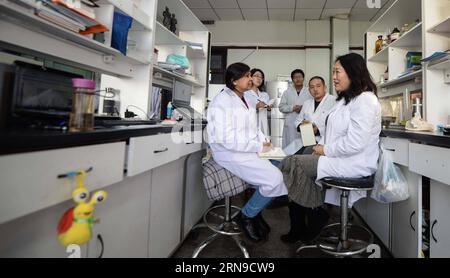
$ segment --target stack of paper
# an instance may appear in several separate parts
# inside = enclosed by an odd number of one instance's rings
[[[67,4],[64,0],[41,0],[42,6],[35,11],[36,15],[45,19],[60,26],[73,31],[78,32],[84,35],[110,31],[105,25],[100,23],[90,16],[88,11],[87,13],[84,9],[79,9]]]
[[[35,14],[40,17],[45,19],[53,23],[70,30],[76,32],[82,31],[86,30],[86,27],[82,24],[77,21],[71,19],[49,7],[44,3],[45,4],[38,9],[37,8]]]

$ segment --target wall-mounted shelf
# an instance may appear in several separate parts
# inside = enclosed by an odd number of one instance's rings
[[[110,4],[117,8],[117,9],[123,13],[128,15],[133,18],[133,20],[137,22],[142,26],[144,30],[150,31],[152,30],[151,25],[151,20],[149,15],[138,7],[136,5],[133,1],[129,0],[101,0],[98,4]]]
[[[156,29],[155,44],[158,45],[187,45],[185,41],[181,40],[178,36],[169,30],[159,22],[157,20],[156,25]]]
[[[429,70],[450,70],[450,59],[443,61],[439,63],[429,66],[428,67]]]
[[[395,1],[386,11],[386,12],[379,17],[377,21],[372,24],[366,32],[385,33],[390,29],[392,32],[392,28],[396,27],[400,29],[401,26],[406,23],[413,23],[416,19],[421,20],[421,1]]]
[[[148,64],[150,63],[150,59],[145,59],[141,57],[131,55],[127,56],[124,55],[119,51],[113,48],[90,38],[68,30],[53,24],[26,11],[7,4],[7,3],[0,2],[0,13],[6,15],[4,18],[14,22],[28,29],[47,34],[70,43],[76,46],[86,48],[100,53],[104,55],[112,55],[115,60],[120,60],[129,63],[133,65]],[[29,41],[28,47],[33,50],[35,46],[35,42]],[[17,34],[10,34],[12,38],[17,37]],[[10,43],[14,42],[14,39],[7,41]],[[9,32],[6,29],[1,32]],[[2,33],[2,36],[6,35],[6,33]]]
[[[422,23],[419,23],[410,30],[404,34],[398,39],[389,45],[388,47],[421,47],[422,43]]]
[[[153,66],[154,72],[159,72],[183,82],[194,86],[195,87],[203,88],[205,86],[201,84],[197,81],[190,78],[186,76],[169,71],[158,66],[155,65]]]
[[[186,5],[183,1],[179,0],[158,0],[157,15],[162,16],[165,7],[169,7],[170,13],[174,13],[176,16],[178,29],[182,31],[209,31],[195,15]]]
[[[387,63],[388,61],[388,55],[389,47],[386,47],[380,51],[376,54],[370,58],[369,57],[368,61],[373,62],[380,62]]]
[[[436,33],[447,37],[450,37],[450,15],[449,17],[430,28],[429,27],[428,32],[432,33]]]
[[[194,59],[205,59],[206,57],[203,49],[197,49],[193,48],[185,41],[181,39],[175,34],[169,30],[159,22],[156,22],[156,45],[163,45],[186,46],[186,57]]]
[[[413,80],[418,77],[421,77],[422,75],[422,70],[418,70],[420,71],[417,71],[399,78],[392,80],[382,84],[379,84],[379,88],[385,88],[389,87],[402,83]]]

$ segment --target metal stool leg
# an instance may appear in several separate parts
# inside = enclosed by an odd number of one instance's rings
[[[214,233],[201,243],[194,251],[192,257],[197,258],[201,251],[205,248],[211,243],[220,235],[231,236],[243,254],[245,258],[249,258],[249,254],[242,241],[239,236],[242,232],[236,229],[237,225],[232,219],[240,212],[240,208],[231,205],[231,198],[226,196],[225,200],[225,204],[212,207],[206,211],[203,217],[203,223],[198,224],[193,228],[206,227],[213,231]],[[224,221],[217,227],[209,223],[207,218],[208,214],[216,217]],[[220,208],[224,208],[224,215],[220,215],[212,211]],[[238,210],[234,214],[230,213],[232,208]]]
[[[369,235],[369,239],[367,242],[362,240],[352,239],[354,238],[349,239],[348,230],[349,232],[349,227],[354,227],[348,224],[348,204],[349,190],[342,190],[340,200],[340,223],[336,223],[328,225],[322,229],[321,235],[317,241],[317,244],[300,246],[296,251],[296,254],[303,250],[317,248],[327,254],[335,256],[352,256],[364,253],[367,246],[373,242],[373,234],[364,227],[354,226],[361,228]],[[334,236],[326,236],[322,234],[326,231],[334,227],[339,227],[339,232]]]
[[[249,254],[247,250],[243,244],[242,245],[243,241],[242,241],[239,236],[235,235],[236,236],[232,236],[234,240],[242,252],[245,258],[250,258]]]
[[[205,240],[194,250],[192,258],[197,258],[199,254],[202,250],[216,239],[219,235],[218,233],[215,233],[213,234]]]

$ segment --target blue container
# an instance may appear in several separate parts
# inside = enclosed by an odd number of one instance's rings
[[[131,27],[132,23],[132,19],[131,17],[121,13],[115,12],[114,12],[112,36],[111,47],[112,47],[118,50],[123,54],[126,55],[128,35],[128,32]]]

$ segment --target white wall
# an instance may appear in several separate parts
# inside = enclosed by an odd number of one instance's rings
[[[297,46],[305,44],[306,40],[306,21],[300,21],[292,22],[284,21],[218,21],[213,25],[209,25],[207,26],[211,33],[211,45],[234,46],[247,46],[251,45],[268,46]],[[329,37],[327,41],[329,43]]]
[[[211,33],[211,45],[216,46],[254,46],[293,47],[306,46],[306,49],[257,49],[229,49],[227,65],[243,61],[251,67],[261,68],[266,73],[266,80],[275,80],[278,74],[287,75],[295,68],[300,68],[304,70],[306,75],[305,81],[315,75],[323,76],[329,88],[331,62],[330,61],[331,53],[330,49],[307,48],[310,46],[329,46],[332,37],[330,20],[308,20],[292,22],[272,21],[218,21],[213,25],[207,25]],[[345,47],[352,46],[363,46],[364,34],[370,23],[357,21],[348,23],[349,28],[344,37],[339,38],[345,43]]]
[[[278,74],[285,75],[290,75],[291,71],[296,68],[301,68],[305,70],[306,61],[305,56],[305,50],[279,50],[265,49],[261,50],[241,49],[229,49],[228,52],[227,66],[236,62],[243,62],[247,64],[251,67],[259,68],[263,70],[266,76],[266,80],[276,80]],[[253,52],[246,60],[242,60],[247,56]]]
[[[350,46],[353,47],[358,46],[356,47],[364,46],[364,35],[365,33],[372,23],[373,22],[363,21],[350,21]]]

